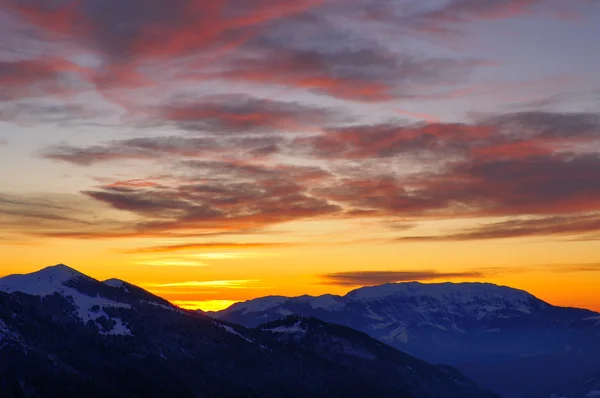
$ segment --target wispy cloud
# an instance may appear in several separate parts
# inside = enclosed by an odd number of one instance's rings
[[[218,251],[223,250],[266,249],[273,248],[277,248],[296,245],[292,243],[254,242],[249,243],[229,242],[206,242],[204,243],[188,243],[169,245],[157,246],[140,248],[126,251],[129,253],[163,253],[187,251],[199,251],[214,250]]]
[[[8,38],[0,59],[1,119],[14,123],[66,124],[105,117],[87,102],[91,98],[113,110],[109,114],[128,136],[54,142],[37,153],[43,158],[85,168],[125,161],[141,165],[135,175],[81,190],[83,197],[95,206],[98,214],[82,217],[78,211],[11,204],[1,210],[10,221],[0,221],[0,226],[24,234],[57,238],[183,237],[255,232],[283,223],[308,219],[403,218],[410,224],[433,219],[497,217],[504,221],[439,236],[408,237],[403,240],[463,240],[552,235],[595,235],[600,229],[595,220],[600,212],[600,159],[596,153],[600,140],[600,114],[594,112],[534,111],[527,105],[511,112],[447,122],[426,110],[405,111],[403,100],[441,100],[477,93],[476,72],[503,66],[494,59],[431,50],[430,36],[441,38],[461,36],[472,22],[538,15],[557,17],[580,15],[588,0],[571,1],[568,8],[558,0],[460,0],[404,4],[391,0],[377,2],[320,0],[150,1],[107,2],[100,0],[61,2],[4,0],[0,36]],[[199,250],[267,249],[290,244],[191,244],[136,248],[132,253],[162,253]],[[101,214],[108,208],[120,217],[107,221]],[[562,96],[545,99],[548,104],[565,102]],[[371,104],[390,111],[369,112]],[[414,123],[399,118],[424,119]]]
[[[544,266],[544,269],[548,269],[557,272],[563,272],[567,273],[576,272],[600,272],[600,263],[581,263],[577,264],[555,265],[550,265]]]
[[[138,265],[139,264],[160,267],[193,267],[191,268],[207,266],[206,264],[198,261],[172,260],[164,260],[156,259],[158,260],[153,260],[137,261]]]
[[[398,238],[399,241],[463,241],[542,236],[567,237],[574,235],[580,235],[582,239],[590,236],[589,234],[600,230],[600,215],[596,214],[576,214],[574,215],[541,217],[514,219],[493,223],[485,224],[478,227],[462,231],[447,234],[426,236],[411,236]]]
[[[426,280],[453,279],[476,279],[484,277],[484,273],[476,271],[452,272],[444,272],[433,270],[408,270],[404,271],[356,271],[325,274],[319,275],[325,284],[345,286],[360,286],[379,285],[385,283]]]
[[[250,285],[260,282],[260,280],[214,280],[210,281],[193,281],[177,282],[161,284],[148,284],[142,285],[149,288],[168,288],[173,287],[188,288],[199,287],[222,288],[235,289],[244,288]]]

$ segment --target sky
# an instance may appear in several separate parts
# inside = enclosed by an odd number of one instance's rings
[[[600,1],[591,0],[0,0],[0,275],[29,272],[62,262],[98,279],[119,278],[134,283],[187,308],[221,309],[237,301],[268,295],[343,294],[360,286],[404,281],[441,282],[482,281],[522,288],[553,304],[600,310],[600,79]]]

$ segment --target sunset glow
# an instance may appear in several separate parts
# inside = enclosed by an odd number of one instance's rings
[[[360,286],[404,281],[441,282],[483,281],[523,289],[553,304],[600,310],[600,50],[600,3],[585,0],[419,1],[256,0],[112,1],[100,13],[97,0],[22,1],[0,0],[0,158],[4,167],[0,175],[0,276],[30,272],[62,262],[100,280],[117,278],[134,283],[182,307],[210,311],[264,295],[344,294]]]

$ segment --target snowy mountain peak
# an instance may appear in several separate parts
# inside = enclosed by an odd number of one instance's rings
[[[63,264],[56,265],[47,267],[39,271],[28,274],[15,274],[0,278],[0,290],[10,293],[14,291],[34,295],[46,296],[62,290],[67,282],[77,279],[93,279],[74,269]]]
[[[518,301],[536,299],[532,295],[525,291],[489,283],[453,283],[449,282],[441,283],[435,283],[406,282],[402,283],[389,283],[378,286],[363,287],[349,292],[345,297],[352,300],[365,300],[385,298],[391,296],[411,296],[415,297],[426,296],[433,299],[457,302],[467,302],[476,299],[502,299],[512,301]]]
[[[28,274],[20,274],[10,275],[0,279],[0,290],[9,293],[19,292],[34,296],[39,296],[43,297],[58,294],[69,299],[74,306],[76,315],[84,322],[91,320],[100,322],[104,319],[115,324],[110,327],[104,328],[106,334],[112,334],[127,335],[132,333],[120,318],[111,318],[104,310],[109,307],[118,308],[131,308],[131,304],[115,301],[110,298],[103,296],[101,290],[97,290],[97,286],[102,284],[96,280],[74,269],[63,264],[47,267],[39,271]]]

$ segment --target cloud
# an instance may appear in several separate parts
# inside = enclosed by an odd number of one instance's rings
[[[512,136],[512,139],[534,135],[539,138],[566,138],[579,137],[600,136],[600,113],[582,112],[565,113],[553,112],[531,111],[529,112],[521,112],[498,115],[487,118],[486,123],[493,125],[498,126],[504,134]]]
[[[25,48],[1,53],[2,121],[64,124],[101,117],[80,100],[91,90],[124,109],[120,124],[134,129],[139,136],[81,145],[64,142],[44,148],[42,157],[85,167],[119,161],[152,162],[152,168],[169,168],[169,172],[134,176],[82,190],[83,198],[97,206],[97,217],[55,209],[25,208],[12,204],[4,210],[13,229],[25,217],[44,227],[27,233],[58,237],[181,236],[255,231],[279,223],[320,217],[355,218],[401,218],[412,224],[425,219],[500,217],[513,224],[486,226],[456,233],[453,239],[554,234],[554,224],[566,225],[568,233],[593,235],[596,227],[584,224],[579,215],[600,213],[599,171],[600,119],[598,113],[526,112],[486,115],[456,123],[442,122],[418,112],[396,112],[429,119],[415,124],[392,118],[373,123],[372,115],[352,115],[353,102],[389,102],[400,99],[447,98],[462,92],[473,70],[497,65],[489,60],[450,55],[436,56],[414,50],[421,47],[390,37],[390,32],[427,31],[440,35],[459,30],[472,21],[507,18],[537,13],[564,16],[565,7],[555,0],[453,0],[438,4],[417,2],[400,6],[395,0],[382,2],[314,0],[203,1],[133,0],[30,1],[4,0],[0,35],[8,38],[7,50],[20,42]],[[105,223],[104,211],[119,211],[127,221]],[[240,93],[224,95],[198,95],[211,92]],[[288,92],[305,102],[287,100]],[[344,103],[348,109],[325,105]],[[157,137],[159,129],[170,131]]]
[[[482,117],[471,123],[409,123],[397,121],[381,124],[328,128],[317,134],[289,139],[278,137],[228,135],[220,140],[213,137],[154,137],[117,140],[103,145],[81,148],[64,146],[47,149],[44,156],[83,165],[118,159],[160,160],[174,166],[178,174],[164,175],[158,180],[150,178],[109,183],[83,191],[88,197],[141,218],[128,228],[138,234],[189,233],[193,231],[211,233],[257,229],[283,222],[322,216],[355,218],[366,217],[404,217],[410,224],[422,219],[444,219],[458,217],[563,217],[600,211],[600,159],[593,149],[600,144],[600,118],[594,113],[523,112]],[[257,148],[277,146],[277,155],[284,154],[295,163],[311,162],[322,166],[301,166],[288,163],[263,162],[265,157],[244,158],[240,151],[252,154]],[[464,240],[481,236],[525,236],[544,233],[504,227],[503,232],[467,231]],[[578,233],[574,227],[564,230]]]
[[[442,272],[434,270],[409,270],[405,271],[364,271],[342,272],[320,275],[324,284],[344,286],[363,286],[378,285],[387,283],[425,280],[448,279],[480,278],[485,276],[483,273],[475,271],[457,272]]]
[[[457,34],[462,25],[471,22],[514,18],[523,16],[544,14],[562,18],[571,18],[584,12],[582,7],[590,3],[588,0],[578,0],[571,2],[567,8],[564,3],[554,0],[491,0],[483,2],[476,0],[452,0],[437,8],[428,10],[412,16],[412,23],[419,30],[441,35],[453,33]]]
[[[294,244],[289,243],[254,242],[252,243],[224,242],[209,242],[207,243],[191,243],[171,245],[157,246],[134,249],[126,252],[131,253],[166,253],[184,251],[195,251],[218,250],[256,249],[263,249],[284,247],[292,245]]]
[[[128,160],[157,161],[162,159],[211,157],[224,156],[247,158],[261,158],[276,154],[279,150],[279,145],[284,141],[279,137],[275,136],[265,137],[227,137],[223,138],[211,137],[196,137],[167,136],[163,137],[142,137],[123,140],[114,140],[107,143],[85,147],[78,147],[66,144],[53,145],[43,150],[40,155],[45,158],[66,162],[81,166],[88,166],[99,163]]]
[[[356,125],[345,127],[325,129],[322,134],[299,138],[294,142],[302,151],[305,147],[307,154],[321,158],[363,159],[384,158],[390,158],[400,155],[408,155],[413,156],[421,154],[432,153],[446,155],[466,149],[474,142],[488,138],[491,133],[490,127],[464,124],[418,123],[408,123],[400,121],[391,121],[387,123],[368,125]]]
[[[139,261],[138,264],[151,266],[156,267],[169,267],[167,268],[180,267],[193,268],[202,267],[206,266],[206,264],[198,261],[174,260],[149,260],[145,261]]]
[[[104,114],[80,104],[56,103],[51,103],[33,100],[28,101],[14,101],[5,103],[0,110],[0,121],[22,124],[41,123],[45,125],[54,124],[63,126],[68,125],[88,123],[100,117]]]
[[[352,1],[342,7],[337,2],[329,0],[302,0],[291,2],[279,0],[260,0],[249,3],[242,0],[220,0],[208,3],[201,0],[187,0],[175,4],[166,0],[135,0],[125,3],[114,0],[57,1],[51,4],[43,0],[32,0],[25,5],[16,0],[5,0],[6,14],[27,25],[46,41],[64,44],[55,59],[44,53],[22,62],[32,63],[20,73],[12,73],[13,98],[27,94],[54,95],[70,91],[61,74],[65,72],[71,73],[88,89],[94,89],[107,99],[133,111],[149,111],[142,103],[150,99],[139,91],[161,86],[167,93],[171,87],[190,82],[224,81],[235,84],[241,82],[297,89],[335,97],[363,101],[386,101],[417,92],[424,85],[440,84],[451,86],[466,79],[474,68],[490,64],[483,60],[424,56],[413,52],[390,50],[390,43],[383,43],[379,34],[360,28],[367,5],[360,1]],[[195,121],[186,119],[203,110],[191,103],[176,109],[157,109],[156,118],[161,116],[190,128],[197,128]],[[39,80],[42,90],[33,91],[26,81]],[[237,124],[252,124],[251,120],[229,120]],[[399,21],[388,21],[388,29]],[[339,18],[345,18],[347,23],[340,24]]]
[[[270,99],[264,99],[240,94],[218,95],[198,98],[181,96],[160,107],[157,123],[171,123],[180,128],[187,131],[201,131],[209,134],[244,133],[257,133],[261,134],[274,132],[281,133],[302,131],[308,129],[320,128],[333,122],[343,121],[344,118],[339,110],[332,109]]]
[[[509,109],[540,109],[567,105],[570,103],[581,103],[585,104],[592,103],[596,103],[600,102],[600,89],[587,89],[583,90],[568,90],[543,96],[533,100],[522,101],[509,105]]]
[[[46,58],[48,59],[9,61],[0,60],[0,84],[3,88],[0,98],[0,102],[31,98],[42,97],[50,95],[58,95],[65,96],[74,94],[82,90],[81,82],[71,78],[73,74],[78,72],[79,68],[75,65],[63,59],[57,58]]]
[[[0,193],[0,213],[3,217],[0,218],[0,224],[5,231],[19,229],[23,223],[32,227],[34,226],[39,229],[54,228],[59,228],[62,224],[62,228],[67,229],[70,227],[79,227],[82,225],[89,225],[91,221],[83,217],[91,215],[80,207],[81,204],[77,197],[66,195],[12,195]],[[81,216],[76,218],[75,214]]]
[[[494,223],[484,224],[478,227],[449,234],[433,236],[413,236],[398,238],[401,241],[465,241],[510,238],[544,236],[554,236],[561,237],[573,235],[583,235],[583,239],[588,234],[600,231],[600,214],[597,213],[593,214],[582,214],[513,219]]]
[[[147,284],[143,285],[144,287],[155,288],[168,288],[172,287],[179,288],[192,288],[196,287],[219,288],[237,289],[246,287],[246,285],[250,285],[261,281],[259,280],[214,280],[212,281],[190,281],[169,283],[159,284]]]
[[[62,96],[93,89],[107,100],[136,112],[145,109],[140,99],[149,99],[139,91],[157,87],[173,87],[175,82],[203,79],[197,72],[213,67],[216,62],[261,32],[269,21],[286,18],[306,11],[319,4],[321,0],[299,0],[292,3],[278,0],[260,0],[252,2],[221,0],[208,3],[201,0],[188,0],[175,3],[167,0],[133,0],[125,3],[113,0],[54,1],[34,0],[26,3],[16,0],[3,0],[3,22],[0,33],[10,41],[7,46],[13,59],[0,60],[0,83],[3,87],[2,100],[48,96]]]
[[[332,42],[331,48],[318,49],[290,47],[289,41],[283,41],[279,43],[261,43],[261,48],[248,56],[240,55],[233,59],[220,75],[228,79],[264,83],[308,90],[318,94],[325,94],[338,98],[359,101],[385,101],[412,96],[420,85],[433,84],[448,84],[452,81],[459,81],[467,78],[473,68],[486,64],[478,60],[468,60],[420,57],[413,55],[400,55],[388,53],[383,49],[378,49],[376,44],[372,43],[353,49]]]
[[[600,158],[594,149],[600,144],[600,120],[597,114],[520,113],[490,117],[478,123],[461,125],[435,124],[361,126],[327,131],[316,137],[298,140],[298,144],[317,157],[363,162],[361,167],[313,190],[314,194],[330,201],[353,207],[352,213],[359,211],[388,216],[426,217],[548,215],[599,211],[600,190],[597,182],[600,177]],[[409,174],[392,167],[401,156],[410,160],[421,168]],[[372,159],[388,158],[388,169],[368,167]]]
[[[329,174],[316,167],[282,165],[261,166],[243,163],[219,162],[188,162],[187,166],[194,176],[193,180],[187,177],[184,181],[175,181],[169,185],[149,187],[107,185],[97,189],[84,191],[84,194],[115,209],[126,211],[143,218],[134,226],[137,231],[192,231],[220,232],[258,228],[278,223],[306,218],[331,215],[339,212],[341,208],[322,199],[312,196],[305,184],[310,181],[318,180]]]
[[[556,268],[553,268],[554,271],[559,272],[564,272],[568,273],[573,272],[600,272],[600,263],[582,263],[578,264],[573,264],[561,265]]]
[[[380,158],[389,158],[400,155],[432,154],[439,159],[456,157],[493,156],[497,158],[502,156],[541,155],[576,149],[583,144],[600,140],[600,114],[593,113],[520,112],[482,117],[472,123],[429,123],[423,122],[411,123],[395,120],[377,124],[356,124],[348,126],[326,128],[321,134],[298,138],[293,143],[303,154],[316,157],[354,160]]]
[[[228,95],[204,97],[181,104],[172,103],[161,108],[160,114],[153,116],[154,120],[143,120],[146,129],[153,125],[168,127],[172,124],[177,129],[191,131],[199,134],[192,137],[179,135],[129,138],[83,147],[72,146],[65,143],[52,145],[41,152],[41,156],[51,159],[63,161],[83,166],[87,166],[97,163],[124,160],[158,160],[162,158],[185,157],[197,157],[264,158],[278,154],[286,142],[285,133],[295,133],[322,128],[330,123],[350,120],[337,110],[320,107],[312,107],[291,102],[261,99],[244,95]],[[56,116],[50,115],[63,110],[53,107],[34,113],[44,115],[51,122]],[[26,111],[20,108],[20,112]]]

